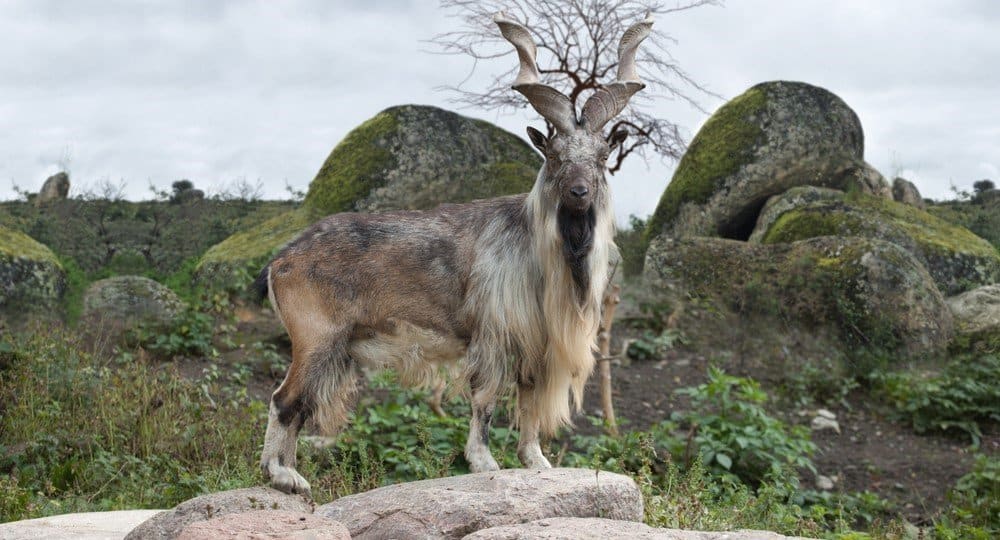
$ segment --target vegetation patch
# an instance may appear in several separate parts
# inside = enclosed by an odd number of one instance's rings
[[[4,227],[0,225],[0,260],[5,259],[12,259],[19,258],[27,260],[42,262],[47,262],[59,266],[57,259],[50,249],[22,232]]]

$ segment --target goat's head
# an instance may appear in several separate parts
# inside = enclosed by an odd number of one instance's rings
[[[637,47],[650,33],[653,20],[649,17],[630,27],[619,42],[617,80],[601,87],[587,100],[579,117],[570,98],[554,88],[540,82],[536,58],[536,48],[529,30],[500,12],[493,17],[502,34],[516,49],[521,65],[513,88],[523,94],[535,110],[555,127],[555,134],[550,138],[530,126],[527,131],[532,142],[545,155],[544,185],[545,199],[557,203],[560,208],[579,214],[588,212],[597,198],[607,191],[605,176],[606,161],[611,151],[623,142],[628,134],[622,129],[604,137],[602,133],[604,126],[625,108],[631,96],[646,86],[639,79],[636,71],[635,58]]]

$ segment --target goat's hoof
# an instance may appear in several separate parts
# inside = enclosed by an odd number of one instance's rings
[[[283,492],[291,494],[298,494],[307,497],[311,497],[311,485],[296,470],[289,467],[278,467],[270,471],[270,483],[272,487]]]
[[[470,462],[470,472],[474,473],[494,471],[500,470],[498,463],[490,455],[486,458],[477,459]]]

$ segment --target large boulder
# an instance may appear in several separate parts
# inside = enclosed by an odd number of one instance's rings
[[[95,281],[85,291],[83,301],[83,319],[97,323],[103,328],[114,331],[119,331],[141,325],[164,328],[170,325],[184,308],[184,304],[172,290],[151,279],[139,276],[118,276]]]
[[[644,274],[652,290],[679,291],[680,296],[701,298],[719,302],[726,308],[749,315],[770,316],[784,322],[818,329],[835,328],[849,347],[866,346],[895,349],[903,356],[919,357],[943,351],[953,333],[953,318],[933,280],[920,262],[899,246],[881,240],[852,237],[822,237],[791,243],[761,245],[723,239],[705,238],[675,239],[661,234],[648,248]]]
[[[65,172],[60,172],[49,177],[44,183],[35,200],[36,204],[43,204],[53,201],[64,200],[67,198],[70,187],[69,175]]]
[[[542,162],[540,156],[522,139],[485,121],[468,118],[446,110],[428,106],[404,105],[386,109],[353,130],[335,147],[310,185],[304,204],[328,214],[347,211],[374,211],[432,208],[444,202],[461,202],[482,198],[526,192],[531,188]]]
[[[552,518],[520,524],[496,527],[481,530],[466,536],[464,540],[523,540],[527,539],[550,540],[790,540],[794,538],[767,531],[744,530],[732,532],[709,532],[659,528],[654,528],[641,523],[599,518]]]
[[[811,188],[795,188],[769,201],[761,213],[750,240],[765,243],[783,243],[821,236],[854,236],[884,240],[897,244],[912,254],[925,266],[944,295],[949,296],[981,285],[1000,282],[1000,252],[988,242],[962,227],[951,224],[915,207],[889,200],[858,193],[847,193]]]
[[[484,528],[521,523],[551,517],[601,517],[630,521],[641,521],[643,517],[642,496],[634,481],[624,475],[580,469],[552,469],[542,470],[509,469],[491,472],[480,473],[387,486],[363,493],[344,497],[316,509],[317,514],[336,520],[346,525],[355,539],[395,538],[426,538],[457,539]]]
[[[229,514],[238,514],[260,510],[285,511],[301,513],[312,513],[313,505],[300,496],[286,494],[270,488],[256,487],[215,493],[202,496],[181,503],[173,509],[156,515],[139,525],[126,536],[124,540],[173,540],[187,527],[193,523],[207,520]]]
[[[431,209],[442,203],[453,203],[530,191],[542,163],[541,157],[521,138],[485,121],[468,118],[434,106],[402,105],[384,110],[351,131],[333,150],[310,185],[303,208],[272,219],[248,230],[239,232],[208,250],[200,261],[197,273],[199,278],[228,283],[246,283],[246,274],[254,275],[271,256],[314,221],[328,214],[347,211],[373,212],[406,209]]]
[[[889,193],[886,181],[863,160],[864,136],[859,118],[839,97],[822,88],[799,82],[778,81],[758,84],[725,104],[710,117],[691,142],[648,224],[646,235],[650,239],[664,231],[673,236],[717,236],[743,240],[749,236],[759,211],[768,198],[796,186],[809,185],[842,189],[852,187],[885,196]]]
[[[50,249],[23,233],[0,226],[0,311],[10,314],[52,307],[62,296],[66,287],[65,274],[60,264]]]

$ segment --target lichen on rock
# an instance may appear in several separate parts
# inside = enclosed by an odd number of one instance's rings
[[[769,244],[789,242],[823,236],[854,236],[880,239],[897,244],[915,256],[928,270],[943,294],[950,296],[978,286],[1000,281],[1000,253],[988,242],[962,227],[949,223],[913,206],[859,193],[845,193],[828,190],[821,191],[814,188],[797,188],[772,199],[761,214],[751,240]]]
[[[864,136],[858,116],[837,96],[824,89],[800,82],[776,81],[758,84],[724,105],[711,116],[692,141],[647,226],[646,237],[651,239],[662,232],[675,236],[713,236],[743,240],[749,236],[758,212],[768,198],[795,186],[810,185],[844,189],[852,185],[884,196],[889,193],[884,178],[863,161]]]
[[[542,162],[540,156],[520,138],[484,121],[467,118],[446,110],[428,106],[404,105],[386,109],[353,130],[335,147],[310,186],[304,205],[326,214],[347,211],[374,211],[432,208],[444,202],[461,202],[482,198],[525,192],[531,188]]]
[[[21,312],[52,307],[62,296],[66,287],[64,270],[50,249],[23,233],[0,226],[0,310],[11,315]]]
[[[682,291],[681,296],[701,297],[717,301],[734,310],[770,316],[805,327],[836,327],[848,346],[873,347],[894,350],[902,357],[932,354],[944,350],[953,332],[953,319],[940,292],[922,264],[900,246],[880,240],[859,238],[823,237],[791,243],[764,245],[714,238],[673,238],[661,234],[648,248],[644,276],[651,288]]]

